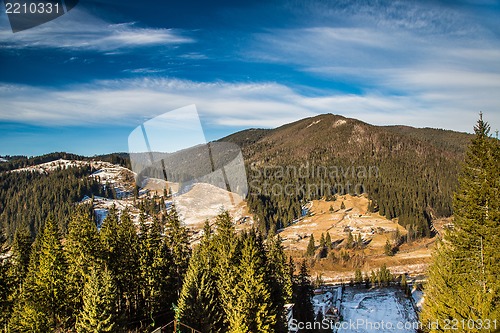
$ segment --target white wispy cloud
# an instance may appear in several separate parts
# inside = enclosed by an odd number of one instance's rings
[[[499,127],[500,101],[497,96],[500,89],[500,47],[499,30],[492,31],[469,12],[462,12],[459,7],[446,7],[436,4],[405,1],[367,2],[340,3],[336,6],[322,2],[314,2],[306,5],[315,19],[309,27],[271,30],[255,34],[253,44],[241,53],[253,61],[293,66],[296,70],[318,77],[358,88],[363,92],[357,96],[327,97],[328,102],[343,106],[344,110],[355,109],[367,113],[364,119],[377,119],[379,106],[396,114],[402,123],[413,118],[415,124],[445,127],[464,130],[471,128],[459,125],[472,122],[471,115],[482,110],[492,115]],[[382,120],[393,122],[382,115]],[[369,116],[372,110],[377,117]]]
[[[445,96],[433,95],[416,97],[402,96],[388,96],[372,93],[363,95],[343,94],[325,94],[313,97],[301,94],[287,86],[272,82],[266,83],[244,84],[222,82],[212,83],[202,83],[190,81],[159,79],[129,79],[131,80],[103,81],[56,90],[17,85],[0,84],[0,98],[2,102],[0,121],[19,122],[52,126],[75,125],[124,125],[134,127],[151,118],[186,105],[195,104],[209,126],[241,127],[274,127],[315,114],[328,113],[339,114],[379,125],[402,124],[420,127],[434,127],[466,131],[470,131],[477,117],[478,108],[471,108],[461,97],[450,103]],[[493,127],[500,125],[500,117],[498,113],[487,113],[488,109],[483,109]]]
[[[117,24],[112,24],[76,8],[57,19],[28,30],[16,33],[10,31],[6,19],[2,20],[4,29],[0,29],[0,48],[22,49],[27,48],[51,48],[75,50],[90,50],[102,52],[108,52],[117,50],[156,45],[171,45],[195,42],[192,38],[183,35],[181,31],[170,29],[140,28],[136,22],[129,22]]]

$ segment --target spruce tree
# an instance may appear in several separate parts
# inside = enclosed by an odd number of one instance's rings
[[[227,332],[229,325],[228,318],[228,311],[231,311],[236,298],[234,291],[234,286],[237,282],[238,278],[236,274],[235,268],[238,262],[240,242],[235,236],[234,226],[230,215],[226,210],[217,216],[215,222],[216,228],[216,232],[214,236],[214,244],[216,256],[215,267],[215,271],[217,275],[217,289],[219,293],[222,306],[226,312],[223,318],[224,324],[220,331]]]
[[[355,270],[354,283],[357,284],[362,284],[363,282],[363,275],[360,269],[359,268]]]
[[[331,236],[329,232],[326,233],[325,242],[328,250],[331,250],[332,248],[332,243]]]
[[[389,256],[393,256],[394,254],[393,250],[392,245],[388,239],[387,239],[384,247],[384,251],[385,255]]]
[[[1,277],[0,296],[0,323],[3,327],[7,323],[11,313],[13,304],[18,300],[22,291],[24,280],[28,271],[32,240],[31,235],[27,226],[21,226],[16,230],[11,248],[10,247],[11,256],[7,259],[0,260],[0,273]],[[3,253],[2,243],[0,240],[0,255],[6,258],[5,253]]]
[[[68,301],[72,315],[75,316],[79,311],[82,305],[82,297],[84,282],[84,277],[89,274],[89,269],[94,263],[102,258],[102,251],[96,225],[91,216],[84,212],[76,212],[71,216],[68,228],[68,234],[64,248],[68,265],[67,285],[68,289]]]
[[[422,313],[423,323],[446,319],[469,320],[475,321],[500,318],[500,284],[497,279],[500,271],[500,255],[498,251],[500,244],[498,237],[500,233],[500,145],[497,139],[489,137],[489,125],[483,121],[482,114],[474,129],[475,136],[468,149],[459,179],[459,187],[455,194],[454,203],[454,216],[453,229],[446,233],[433,255],[433,261],[429,269],[429,278],[425,288],[426,300]],[[430,331],[441,331],[443,327],[438,329]]]
[[[354,246],[354,238],[352,234],[351,230],[349,230],[347,241],[345,247],[349,249],[349,248],[353,248]]]
[[[320,239],[320,248],[322,248],[326,246],[326,243],[324,233],[322,233]]]
[[[179,311],[178,313],[180,321],[203,332],[210,333],[215,332],[219,332],[223,326],[223,318],[225,314],[222,307],[217,286],[217,276],[213,268],[216,258],[211,237],[211,229],[207,220],[204,229],[205,233],[200,244],[193,252],[180,294],[178,306]]]
[[[49,217],[45,223],[44,227],[37,237],[31,254],[29,267],[26,279],[23,285],[22,292],[15,306],[13,316],[11,317],[10,328],[12,332],[41,332],[56,331],[63,328],[67,318],[66,263],[57,226],[52,217]]]
[[[130,215],[126,209],[122,213],[116,236],[118,244],[117,256],[111,260],[116,260],[118,264],[116,275],[117,281],[122,293],[124,309],[129,318],[133,318],[137,315],[138,307],[139,285],[138,276],[140,276],[139,251],[139,240],[136,228],[133,223]]]
[[[18,291],[21,287],[24,279],[27,273],[29,265],[29,261],[31,250],[31,245],[33,241],[28,226],[17,228],[11,248],[11,256],[9,260],[10,263],[9,268],[9,276],[12,280],[13,283]]]
[[[11,300],[10,296],[15,288],[14,285],[8,275],[9,266],[8,261],[5,257],[6,251],[4,247],[5,238],[0,231],[0,323],[1,327],[5,327],[9,318],[11,310]]]
[[[295,305],[293,309],[294,317],[299,322],[307,323],[308,322],[312,323],[315,320],[313,304],[312,303],[313,289],[310,278],[305,261],[303,261],[300,267],[299,275],[296,277],[294,285],[293,300]]]
[[[276,310],[273,306],[271,296],[270,287],[266,278],[265,254],[262,242],[255,232],[250,232],[248,235],[242,234],[242,243],[241,258],[235,270],[238,278],[234,286],[233,294],[235,298],[227,312],[227,316],[229,324],[229,332],[274,332],[274,328],[276,324],[277,316]]]
[[[75,326],[78,333],[93,333],[116,332],[117,327],[116,322],[115,306],[116,292],[110,271],[106,268],[96,264],[91,267],[89,272],[87,272],[82,294],[83,305],[78,315]]]
[[[153,217],[153,222],[149,228],[143,228],[140,243],[140,252],[141,294],[144,303],[142,311],[144,315],[155,320],[156,316],[169,308],[173,301],[170,280],[170,268],[172,264],[172,258],[169,250],[162,236],[162,227],[160,221],[157,217]],[[159,317],[160,321],[166,319]]]
[[[172,262],[170,274],[173,283],[172,290],[177,298],[180,293],[183,279],[188,267],[190,254],[189,238],[186,227],[182,225],[175,207],[174,206],[167,217],[165,230],[166,236],[165,240],[168,248],[170,249],[172,257]]]
[[[308,245],[306,251],[306,256],[310,257],[314,256],[315,252],[315,244],[314,235],[312,234],[311,233]]]
[[[274,332],[285,332],[287,331],[285,314],[283,310],[284,305],[291,302],[293,291],[293,276],[289,275],[290,269],[289,265],[287,262],[286,257],[280,236],[269,232],[267,240],[267,254],[268,278],[271,289],[271,295],[273,307],[273,311],[277,314],[276,324],[274,328]]]

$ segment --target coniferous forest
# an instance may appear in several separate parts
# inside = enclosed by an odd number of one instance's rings
[[[315,192],[295,195],[252,193],[252,184],[247,201],[258,222],[249,230],[237,232],[232,217],[224,210],[212,221],[206,221],[201,239],[190,243],[190,235],[175,209],[168,210],[153,197],[136,202],[140,212],[138,223],[127,210],[111,209],[98,229],[92,206],[80,202],[84,196],[114,197],[92,174],[92,167],[73,167],[46,173],[9,171],[15,167],[37,164],[32,160],[22,157],[7,165],[0,175],[0,220],[2,224],[0,262],[0,331],[8,332],[149,332],[175,319],[201,332],[288,332],[283,309],[287,303],[294,303],[294,317],[299,321],[315,321],[311,298],[313,290],[306,262],[297,265],[286,255],[277,231],[301,214],[304,201],[350,192]],[[270,183],[312,185],[325,175],[313,174],[298,178],[291,167],[287,173],[275,174],[286,162],[299,168],[302,156],[313,165],[375,165],[380,174],[372,178],[357,174],[342,174],[331,182],[362,181],[370,200],[370,209],[390,218],[399,217],[399,222],[420,237],[432,235],[432,218],[453,215],[453,223],[436,246],[425,286],[425,302],[421,318],[425,330],[441,332],[447,320],[457,320],[465,332],[495,331],[478,324],[500,319],[499,247],[500,219],[500,143],[489,134],[489,125],[480,117],[468,148],[463,147],[463,134],[451,139],[444,133],[432,130],[414,131],[407,128],[388,128],[381,132],[356,122],[344,132],[347,142],[337,137],[328,139],[340,143],[334,147],[313,136],[302,142],[303,151],[289,144],[292,133],[297,133],[296,124],[287,125],[278,132],[252,131],[241,141],[241,133],[225,140],[239,141],[248,160],[249,182],[264,175]],[[373,270],[370,278],[357,269],[354,282],[375,286],[377,279]],[[319,254],[328,252],[332,242],[328,233],[321,236]],[[363,241],[348,233],[347,248],[360,247]],[[305,257],[316,255],[315,241],[311,234]],[[110,155],[110,160],[124,165],[128,163],[122,155]],[[392,278],[385,266],[377,274],[386,276],[387,286]],[[386,256],[393,255],[391,244],[387,241]],[[357,142],[351,131],[357,131],[360,138]],[[309,149],[324,145],[324,150]],[[329,115],[320,121],[333,120]]]
[[[459,331],[474,332],[490,332],[497,331],[500,314],[500,255],[498,250],[500,245],[500,144],[498,139],[489,136],[490,127],[481,117],[474,128],[475,136],[467,151],[464,164],[459,179],[459,186],[454,197],[454,223],[437,246],[433,255],[433,261],[429,270],[425,291],[426,300],[422,313],[423,325],[432,332],[443,332],[450,324],[457,327]]]
[[[335,195],[366,193],[371,201],[369,209],[390,219],[394,218],[416,237],[431,237],[433,233],[432,219],[453,215],[452,197],[457,185],[457,177],[464,152],[471,138],[468,134],[427,128],[419,129],[402,126],[373,126],[357,120],[331,114],[327,114],[301,120],[272,130],[248,130],[236,133],[220,140],[238,144],[242,149],[248,168],[249,187],[248,204],[260,223],[259,227],[264,233],[271,229],[277,230],[287,226],[301,214],[301,205],[310,200],[323,198],[330,199]],[[284,191],[287,185],[290,190]]]
[[[9,260],[2,265],[2,326],[8,332],[148,332],[167,323],[174,317],[202,332],[286,332],[283,305],[292,302],[304,303],[305,320],[313,320],[306,314],[312,314],[312,305],[307,301],[313,293],[305,262],[298,275],[294,275],[294,265],[285,255],[278,236],[269,235],[266,241],[255,231],[236,234],[231,216],[223,211],[215,220],[216,231],[212,232],[209,222],[205,223],[204,236],[199,245],[194,246],[191,254],[187,231],[180,222],[175,209],[168,214],[154,218],[152,223],[141,222],[139,231],[134,225],[129,214],[125,211],[120,216],[112,209],[99,231],[86,209],[80,208],[71,215],[67,235],[63,238],[53,215],[48,218],[33,241],[28,228],[19,228],[15,234]]]

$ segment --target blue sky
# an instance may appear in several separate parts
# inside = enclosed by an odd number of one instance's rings
[[[322,113],[340,114],[378,125],[401,124],[419,127],[441,128],[470,132],[480,110],[494,130],[500,125],[500,1],[225,1],[81,1],[74,9],[56,20],[22,32],[12,33],[3,6],[0,21],[0,155],[11,154],[37,155],[54,151],[66,151],[88,155],[127,150],[127,139],[132,130],[146,121],[171,110],[195,103],[207,139],[212,140],[248,127],[275,127],[285,123]]]

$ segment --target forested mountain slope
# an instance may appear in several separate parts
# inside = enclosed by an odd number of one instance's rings
[[[429,236],[432,232],[431,219],[452,214],[451,203],[452,194],[457,184],[457,175],[465,149],[472,136],[465,133],[425,128],[419,129],[406,126],[374,126],[357,120],[329,114],[304,119],[270,130],[245,130],[219,140],[232,142],[240,145],[247,163],[250,185],[249,205],[258,216],[263,229],[283,227],[300,213],[300,203],[306,200],[328,197],[336,193],[342,194],[366,192],[372,201],[370,209],[390,218],[398,217],[401,224],[421,236]],[[293,184],[293,191],[283,191],[288,184]],[[265,189],[262,184],[265,180],[269,184]]]

